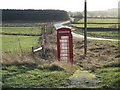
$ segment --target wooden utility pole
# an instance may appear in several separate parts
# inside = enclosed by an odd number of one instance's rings
[[[84,9],[84,54],[86,58],[87,52],[87,0],[85,0],[84,4],[85,2]]]

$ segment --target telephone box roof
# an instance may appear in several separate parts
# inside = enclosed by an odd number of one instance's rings
[[[71,27],[65,26],[60,26],[62,27],[59,27],[55,30],[63,29],[61,28],[67,29],[71,29]]]

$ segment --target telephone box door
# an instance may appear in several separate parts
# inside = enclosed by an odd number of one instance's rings
[[[57,32],[57,50],[58,60],[61,61],[67,62],[68,61],[73,62],[73,51],[72,42],[72,38],[71,29],[67,28],[60,28],[62,29],[58,29]]]

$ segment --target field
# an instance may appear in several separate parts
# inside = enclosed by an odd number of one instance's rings
[[[115,30],[109,31],[110,30],[106,31],[105,31],[101,29],[102,30],[93,30],[95,31],[89,30],[91,31],[87,30],[88,36],[102,38],[100,37],[107,38],[116,39],[120,38],[119,35],[120,37],[119,33],[120,32]],[[118,23],[118,19],[98,19],[88,18],[88,23]],[[118,29],[118,24],[88,24],[87,27],[90,28],[114,28]],[[83,30],[78,29],[72,32],[83,34],[82,35],[84,34],[83,31]],[[84,25],[82,24],[70,24],[77,27],[84,27]],[[83,19],[78,22],[82,23],[84,22],[84,19]]]
[[[118,19],[100,19],[88,18],[87,21],[87,23],[118,23]],[[99,28],[97,27],[102,28],[118,28],[118,24],[88,24],[87,26],[88,28],[93,27]],[[82,24],[71,24],[78,27],[84,27],[84,25]],[[80,23],[84,23],[84,19],[82,19],[78,22]]]
[[[96,27],[97,28],[118,28],[118,24],[111,24],[113,25],[109,24],[103,24],[105,25],[99,24],[93,24],[95,25],[91,24],[88,24],[87,27],[90,28]],[[82,24],[71,24],[74,25],[78,27],[84,27],[84,25]],[[109,23],[109,22],[108,21],[108,23]]]
[[[88,18],[87,21],[89,23],[118,23],[118,19],[98,19]],[[78,22],[83,23],[84,21],[84,19],[82,19]]]
[[[32,50],[32,47],[36,47],[38,45],[39,41],[39,38],[41,37],[35,36],[36,37],[28,36],[15,36],[3,35],[2,38],[2,51],[5,52],[17,53],[26,52],[24,53],[29,52]]]
[[[56,63],[55,64],[56,60],[52,59],[52,63],[48,63],[50,59],[46,59],[49,57],[47,56],[45,60],[40,57],[39,58],[39,63],[36,63],[38,64],[28,61],[31,60],[35,61],[35,60],[31,58],[32,59],[26,58],[29,60],[25,63],[21,63],[20,65],[17,61],[16,63],[14,62],[7,64],[3,64],[2,70],[3,78],[3,87],[6,88],[6,87],[11,88],[46,88],[44,87],[49,88],[119,88],[119,74],[120,76],[119,69],[119,65],[118,61],[119,57],[118,42],[108,41],[87,41],[89,42],[88,47],[88,53],[86,58],[84,58],[83,51],[83,41],[82,39],[74,38],[74,65],[72,66],[68,63],[66,64],[58,62]],[[99,84],[99,86],[89,87],[85,85],[71,85],[69,82],[69,77],[71,77],[76,70],[81,70],[82,67],[84,71],[85,70],[86,70],[90,72],[97,77],[100,81],[98,82]],[[49,39],[46,47],[50,49],[49,50],[53,47],[52,46],[56,45],[56,44],[52,42],[55,42],[55,38],[53,39]],[[46,38],[48,39],[49,38],[53,38],[53,36],[50,36]],[[51,45],[47,46],[51,43]],[[10,62],[9,60],[7,63]],[[22,60],[25,61],[25,59]],[[112,77],[112,81],[111,79]]]
[[[118,19],[100,19],[88,18],[87,21],[87,23],[118,23]],[[105,28],[118,28],[118,24],[93,24],[95,25],[91,24],[89,24],[87,25],[88,29],[90,27],[99,27],[102,28],[100,27]],[[82,24],[74,24],[75,26],[80,27],[84,27],[84,25]],[[82,19],[78,22],[80,23],[84,23],[84,19]]]
[[[102,32],[98,31],[99,32],[88,32],[88,35],[92,37],[98,37],[107,38],[116,39],[120,39],[119,31],[108,31],[110,32],[106,31]]]
[[[74,63],[72,66],[70,63],[58,62],[56,58],[56,45],[57,47],[56,40],[56,32],[53,32],[53,33],[46,36],[46,42],[44,45],[44,50],[33,54],[31,52],[31,48],[32,46],[36,47],[40,44],[38,44],[40,37],[24,36],[15,36],[1,35],[2,37],[3,56],[2,59],[2,84],[3,88],[101,88],[106,89],[104,88],[116,89],[120,89],[120,77],[120,67],[119,69],[120,64],[118,61],[120,57],[119,44],[120,42],[114,41],[104,41],[92,40],[88,40],[88,46],[87,55],[88,56],[84,57],[84,40],[79,38],[73,38],[73,49],[74,59]],[[97,81],[95,87],[92,82],[93,81],[85,81],[84,84],[72,84],[71,77],[78,77],[82,76],[83,72],[85,76],[87,74],[87,75],[96,77]],[[21,47],[23,52],[24,52],[22,57],[21,53]],[[88,72],[85,74],[84,72],[86,72]],[[25,32],[24,29],[23,32]],[[90,80],[92,80],[91,77]]]
[[[11,33],[24,34],[40,34],[41,32],[40,28],[38,27],[2,27],[2,33]]]
[[[35,36],[36,37],[28,36],[16,36],[2,35],[2,51],[5,52],[17,53],[22,52],[30,52],[32,49],[32,47],[36,47],[38,45],[40,38],[41,37]],[[23,34],[40,34],[41,32],[40,28],[38,27],[2,27],[2,33],[8,33]]]

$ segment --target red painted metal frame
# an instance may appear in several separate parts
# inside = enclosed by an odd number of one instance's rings
[[[60,40],[61,36],[68,36],[69,38],[69,54],[70,62],[73,63],[73,45],[72,38],[71,29],[69,28],[59,28],[61,29],[57,29],[57,57],[60,62]],[[59,31],[69,31],[69,33],[59,33]]]

